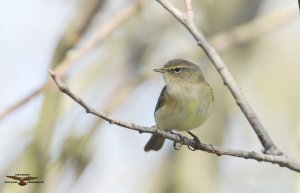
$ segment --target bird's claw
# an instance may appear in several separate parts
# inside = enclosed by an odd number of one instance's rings
[[[187,138],[186,137],[172,131],[170,132],[173,134],[174,134],[180,138],[180,142],[175,142],[174,140],[173,147],[175,150],[179,150],[182,145],[186,143]]]
[[[182,143],[174,142],[173,143],[173,147],[175,150],[179,150],[182,145]],[[179,147],[178,145],[179,143]]]
[[[192,133],[191,132],[187,132],[193,137],[193,141],[194,141],[196,145],[194,146],[192,146],[188,145],[188,149],[191,149],[189,150],[194,151],[200,149],[201,143],[198,137]]]

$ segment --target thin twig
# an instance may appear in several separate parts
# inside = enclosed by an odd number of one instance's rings
[[[234,27],[227,31],[222,31],[216,34],[214,34],[212,38],[209,38],[209,41],[214,48],[220,52],[224,51],[233,46],[247,42],[263,35],[276,30],[275,29],[285,24],[288,24],[288,21],[293,21],[291,20],[299,17],[297,8],[294,6],[289,6],[287,7],[280,7],[274,10],[267,14],[258,17],[246,23]]]
[[[279,26],[284,24],[288,21],[292,19],[298,17],[293,6],[288,8],[277,9],[268,14],[259,17],[249,22],[240,25],[228,31],[223,31],[217,34],[210,38],[211,43],[218,51],[222,51],[238,44],[244,43],[249,41]],[[15,103],[11,106],[1,112],[0,113],[0,121],[9,114],[13,112],[20,107],[25,104],[31,99],[36,96],[44,89],[45,85],[41,86]],[[260,29],[258,30],[252,30],[254,29]]]
[[[33,98],[39,94],[40,94],[43,89],[44,89],[45,85],[42,85],[32,92],[25,97],[21,99],[15,103],[11,106],[4,110],[5,111],[0,112],[0,120],[2,119],[12,112],[13,112],[19,108],[20,107],[26,104]]]
[[[240,108],[251,125],[259,139],[261,143],[264,148],[264,152],[270,154],[278,155],[282,153],[275,145],[267,132],[256,114],[248,103],[226,65],[220,56],[214,48],[209,44],[207,40],[203,34],[196,26],[194,19],[194,13],[192,9],[192,0],[185,0],[186,12],[184,13],[179,10],[174,6],[167,0],[157,0],[161,5],[173,15],[174,15],[176,19],[182,23],[193,36],[197,42],[198,46],[200,46],[209,58],[221,76],[225,84],[228,88],[233,96],[237,104]]]
[[[300,164],[292,158],[285,155],[271,155],[253,151],[247,151],[231,149],[227,148],[223,148],[210,144],[206,144],[202,143],[199,145],[192,139],[181,140],[183,136],[180,134],[175,134],[171,132],[160,130],[155,127],[148,127],[142,126],[135,124],[122,121],[111,117],[102,112],[99,112],[87,105],[87,103],[77,96],[66,86],[62,82],[59,78],[54,72],[55,71],[50,70],[49,72],[52,78],[60,91],[67,95],[84,108],[86,112],[94,115],[109,122],[110,124],[114,124],[125,128],[137,131],[140,133],[149,133],[154,134],[156,133],[161,135],[168,139],[194,148],[195,149],[200,150],[220,156],[225,155],[255,160],[259,162],[267,162],[279,165],[279,166],[288,168],[296,172],[300,172]]]
[[[77,50],[73,50],[67,55],[65,60],[59,66],[55,71],[59,74],[65,74],[66,72],[70,67],[70,65],[74,64],[78,62],[97,47],[100,43],[111,35],[114,30],[118,27],[127,19],[131,16],[138,11],[139,5],[139,3],[135,3],[126,7],[117,14],[112,20],[108,21],[105,25],[94,32],[90,37],[85,43],[84,45]]]
[[[61,63],[57,65],[56,72],[62,76],[66,73],[71,66],[77,63],[86,56],[94,50],[101,42],[107,38],[120,26],[129,18],[133,15],[139,10],[141,2],[136,2],[136,3],[129,5],[121,10],[121,11],[92,34],[84,44],[79,48],[70,51]],[[49,80],[38,88],[18,101],[17,102],[0,113],[0,120],[1,120],[8,115],[29,101],[34,97],[41,93],[50,81]]]
[[[66,27],[66,29],[62,35],[61,38],[57,44],[52,60],[52,68],[57,66],[55,65],[60,64],[60,63],[65,57],[66,52],[75,47],[89,28],[95,16],[104,6],[106,0],[80,0],[78,9],[75,14],[72,18],[70,22]]]

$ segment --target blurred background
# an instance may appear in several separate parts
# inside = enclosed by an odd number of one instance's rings
[[[194,153],[183,146],[178,152],[174,150],[169,140],[160,152],[145,153],[142,148],[150,136],[109,124],[85,112],[82,107],[60,92],[49,77],[48,69],[60,69],[65,83],[91,106],[112,116],[122,120],[150,127],[155,124],[153,114],[157,99],[164,84],[161,76],[151,70],[160,67],[170,59],[183,58],[200,65],[215,93],[215,102],[213,112],[208,121],[199,129],[193,130],[203,142],[236,149],[261,151],[262,148],[256,136],[223,83],[219,75],[186,29],[155,1],[61,0],[1,0],[0,13],[0,88],[1,92],[0,109],[0,172],[1,176],[0,192],[50,192],[61,193],[65,192],[140,193],[193,193],[197,192],[210,193],[228,193],[237,192],[250,193],[281,192],[300,193],[300,177],[296,172],[275,165],[225,156],[220,157],[200,151]],[[300,20],[297,0],[226,0],[205,0],[193,2],[197,25],[201,28],[212,44],[220,53],[249,102],[264,124],[273,140],[282,151],[300,160],[300,53]],[[6,175],[23,174],[40,177],[44,184],[29,184],[23,187],[16,184],[5,184]],[[181,0],[170,1],[183,10],[184,6]],[[82,46],[89,50],[72,61],[72,56],[81,54]]]

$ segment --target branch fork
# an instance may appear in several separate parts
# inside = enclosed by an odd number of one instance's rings
[[[214,154],[220,156],[225,155],[255,160],[259,162],[267,162],[271,163],[276,164],[282,167],[286,167],[292,170],[296,171],[300,173],[300,164],[292,158],[285,155],[284,156],[278,155],[270,155],[259,152],[238,150],[226,148],[222,148],[211,144],[199,143],[192,139],[187,138],[179,133],[175,134],[167,131],[160,130],[155,126],[149,127],[141,126],[136,124],[123,121],[107,116],[105,113],[96,111],[95,109],[89,106],[79,97],[72,92],[60,79],[53,70],[49,70],[50,75],[58,88],[63,93],[67,95],[85,109],[86,113],[92,114],[100,118],[105,120],[111,124],[114,124],[128,129],[137,131],[140,133],[144,133],[159,134],[168,139],[176,143],[180,143],[189,147],[193,148],[193,150],[199,150]],[[185,138],[185,141],[180,139]]]
[[[192,0],[185,0],[186,12],[184,13],[179,10],[172,5],[168,0],[157,0],[161,5],[173,15],[174,15],[177,20],[181,22],[194,37],[198,44],[206,54],[213,64],[218,71],[222,78],[225,85],[226,85],[233,96],[237,104],[242,111],[255,132],[264,148],[264,153],[277,155],[281,155],[284,153],[280,150],[279,150],[268,134],[258,117],[246,100],[227,67],[225,63],[217,52],[208,42],[203,34],[196,26],[194,19],[194,13],[192,7]]]
[[[146,133],[159,134],[176,143],[177,142],[192,148],[214,154],[220,156],[225,155],[255,160],[259,162],[267,162],[279,165],[281,167],[285,167],[297,172],[300,173],[300,163],[289,156],[280,151],[273,142],[260,121],[244,97],[228,69],[224,62],[215,50],[207,41],[203,34],[196,26],[194,20],[194,13],[192,9],[192,5],[191,0],[185,0],[186,12],[184,13],[179,10],[166,0],[157,0],[160,4],[172,14],[179,21],[184,25],[193,36],[197,42],[198,46],[200,46],[207,55],[220,74],[225,84],[228,88],[233,96],[236,102],[248,120],[264,148],[263,152],[246,151],[219,147],[211,144],[197,143],[192,139],[186,138],[186,140],[181,140],[183,136],[180,134],[174,134],[170,132],[159,130],[155,126],[149,127],[142,126],[132,123],[125,122],[120,120],[109,117],[105,113],[96,111],[96,110],[89,106],[80,98],[73,93],[69,88],[65,86],[53,70],[49,71],[52,78],[60,91],[67,95],[71,98],[86,110],[86,112],[94,115],[109,122],[110,124],[114,124],[125,128],[137,131],[140,133]]]

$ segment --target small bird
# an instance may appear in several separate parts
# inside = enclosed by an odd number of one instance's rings
[[[156,105],[154,115],[156,124],[158,129],[165,130],[187,131],[195,138],[196,136],[189,131],[198,127],[206,121],[211,111],[214,98],[212,89],[205,79],[200,67],[184,59],[176,59],[168,61],[161,69],[153,69],[157,72],[162,73],[165,84],[161,92]],[[157,151],[161,149],[164,143],[165,139],[164,137],[158,134],[153,134],[143,149],[147,152],[151,150]],[[197,137],[196,140],[200,141]]]
[[[33,180],[38,178],[39,177],[34,177],[28,176],[24,177],[12,176],[5,176],[12,179],[17,180],[19,181],[18,185],[23,186],[27,185],[27,184],[26,180],[27,181]]]

